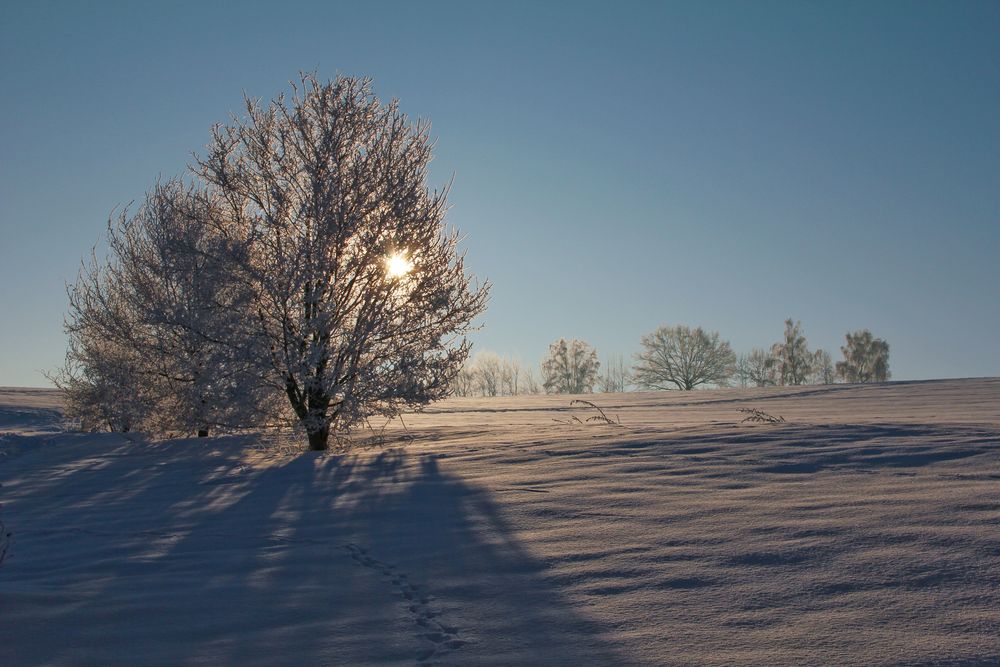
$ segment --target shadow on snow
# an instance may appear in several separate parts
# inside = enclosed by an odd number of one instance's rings
[[[0,572],[0,650],[19,663],[208,663],[405,664],[450,663],[623,664],[611,645],[599,639],[602,630],[576,612],[543,577],[543,566],[524,551],[487,492],[447,473],[434,456],[391,451],[375,456],[328,456],[307,454],[256,472],[237,472],[235,456],[212,455],[213,448],[227,439],[96,447],[92,436],[62,448],[42,469],[25,457],[0,470],[8,502],[4,512],[17,536],[15,556]]]

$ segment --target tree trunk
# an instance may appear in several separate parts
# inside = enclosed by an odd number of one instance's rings
[[[328,445],[329,427],[325,427],[317,432],[308,432],[309,449],[313,451],[322,451],[328,449]]]
[[[209,433],[209,429],[207,428],[203,428],[198,430],[197,435],[198,438],[208,437]]]

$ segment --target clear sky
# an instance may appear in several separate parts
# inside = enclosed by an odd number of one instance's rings
[[[586,339],[604,355],[635,353],[641,335],[664,323],[717,329],[740,352],[777,341],[787,317],[801,320],[812,347],[823,347],[838,358],[845,331],[866,327],[889,341],[894,379],[1000,375],[1000,2],[376,2],[3,2],[0,21],[0,385],[44,386],[40,370],[59,366],[64,350],[65,285],[103,231],[110,210],[139,197],[159,176],[177,175],[208,142],[210,127],[238,111],[243,91],[270,100],[301,70],[371,76],[381,98],[397,97],[410,116],[431,119],[437,143],[431,185],[454,180],[449,221],[466,234],[467,266],[494,282],[491,303],[475,345],[535,364],[558,336]]]

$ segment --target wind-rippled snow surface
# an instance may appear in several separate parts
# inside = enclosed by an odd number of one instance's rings
[[[0,572],[0,664],[583,665],[1000,665],[1000,379],[976,379],[871,385],[649,393],[588,396],[621,426],[584,421],[596,412],[562,396],[449,400],[389,428],[389,447],[350,455],[261,453],[250,435],[147,443],[135,436],[54,432],[53,394],[0,389],[0,516],[16,539]],[[784,416],[785,424],[744,424],[738,407]]]

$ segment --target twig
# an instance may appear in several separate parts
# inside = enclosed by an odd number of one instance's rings
[[[561,419],[553,418],[553,421],[563,424],[572,425],[574,422],[580,424],[584,424],[579,418],[573,415],[568,419]]]

